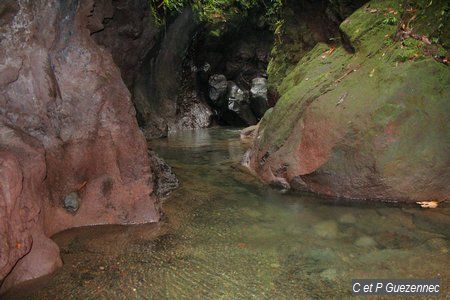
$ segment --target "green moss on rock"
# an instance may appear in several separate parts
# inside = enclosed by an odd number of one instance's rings
[[[354,54],[348,53],[341,45],[335,49],[328,45],[320,43],[307,53],[277,87],[281,98],[270,114],[264,117],[260,126],[259,137],[253,147],[251,165],[264,180],[270,181],[279,175],[291,183],[300,178],[307,189],[319,193],[337,197],[412,201],[436,199],[448,201],[449,189],[446,179],[449,175],[449,148],[450,134],[449,117],[450,107],[449,103],[450,93],[447,87],[450,80],[450,68],[435,60],[427,51],[427,45],[424,41],[411,38],[393,41],[398,27],[384,20],[391,15],[404,16],[403,10],[414,8],[421,17],[414,25],[423,29],[422,35],[431,34],[436,29],[418,26],[429,19],[417,7],[424,1],[418,1],[408,8],[402,7],[395,1],[373,0],[357,11],[341,24],[341,29],[356,50]]]

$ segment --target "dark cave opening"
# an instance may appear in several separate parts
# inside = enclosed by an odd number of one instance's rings
[[[321,1],[287,1],[283,12],[285,30],[275,34],[274,29],[261,19],[262,9],[254,9],[247,17],[237,17],[226,24],[217,25],[199,22],[194,12],[189,7],[170,16],[163,25],[156,25],[147,3],[140,1],[121,1],[96,3],[89,17],[89,28],[94,39],[109,50],[120,69],[125,82],[131,93],[139,124],[147,138],[165,137],[170,132],[208,127],[214,125],[248,126],[257,124],[266,111],[275,104],[279,96],[273,85],[278,79],[274,76],[269,79],[267,71],[273,51],[286,51],[285,59],[293,65],[318,42],[333,44],[342,43],[351,51],[352,46],[339,31],[339,23],[366,1],[337,2]],[[283,75],[288,70],[280,70]]]

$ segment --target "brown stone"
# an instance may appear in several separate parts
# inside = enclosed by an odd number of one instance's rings
[[[93,24],[93,1],[86,0],[78,1],[35,0],[16,3],[8,1],[0,5],[9,5],[8,17],[0,22],[0,84],[0,211],[0,279],[2,292],[20,282],[50,273],[61,265],[58,247],[48,238],[57,232],[72,227],[100,224],[129,224],[159,221],[160,216],[158,200],[154,194],[146,143],[138,127],[128,91],[110,54],[92,40],[90,35]],[[64,197],[75,191],[79,197],[79,207],[75,214],[64,210]]]

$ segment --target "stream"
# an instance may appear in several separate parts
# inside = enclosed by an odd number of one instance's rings
[[[181,182],[181,187],[166,198],[163,204],[165,215],[159,224],[124,226],[104,226],[70,229],[52,237],[60,247],[64,266],[52,275],[19,286],[5,295],[6,299],[203,299],[263,299],[267,298],[288,299],[347,297],[351,295],[351,278],[441,278],[442,286],[449,287],[450,269],[449,258],[450,206],[446,205],[430,210],[408,205],[345,202],[319,198],[315,195],[282,193],[263,185],[257,180],[237,167],[247,147],[239,140],[239,130],[230,128],[211,128],[202,130],[181,132],[164,139],[152,141],[150,147],[170,164]]]

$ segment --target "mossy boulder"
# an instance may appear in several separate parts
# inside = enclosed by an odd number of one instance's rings
[[[329,196],[357,199],[370,199],[388,201],[448,200],[450,192],[448,183],[450,160],[449,150],[450,132],[449,120],[450,104],[450,93],[447,87],[450,82],[450,69],[426,50],[429,45],[411,37],[404,40],[393,41],[406,10],[413,10],[422,16],[428,8],[418,1],[410,7],[402,7],[395,1],[374,0],[360,8],[341,24],[340,29],[356,52],[351,54],[341,46],[330,46],[320,42],[303,57],[277,88],[282,97],[271,112],[265,115],[261,123],[257,137],[247,156],[247,163],[266,183],[287,182],[293,188],[306,190]],[[414,18],[416,28],[427,29]],[[439,7],[445,7],[445,3],[437,1]],[[398,16],[395,23],[391,16]],[[426,36],[427,32],[422,30],[421,35]],[[429,20],[425,15],[421,20]],[[435,47],[445,47],[441,44]]]

